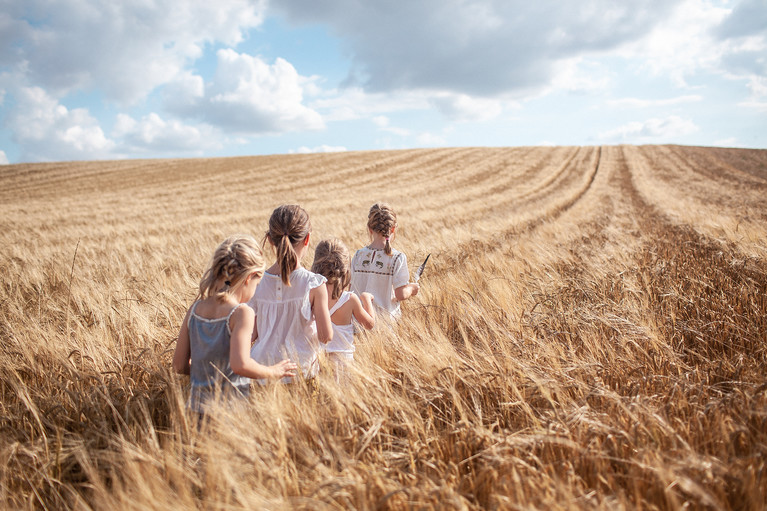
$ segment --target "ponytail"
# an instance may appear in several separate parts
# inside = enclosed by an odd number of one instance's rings
[[[277,260],[280,267],[280,274],[282,282],[286,285],[290,287],[290,275],[297,265],[297,255],[292,245],[289,241],[289,236],[286,235],[281,237],[276,246]]]
[[[277,262],[280,267],[281,280],[285,285],[290,286],[290,274],[297,268],[299,261],[294,247],[299,242],[303,242],[312,230],[308,215],[304,209],[296,205],[282,205],[274,210],[269,221],[269,228],[265,236],[275,248]]]

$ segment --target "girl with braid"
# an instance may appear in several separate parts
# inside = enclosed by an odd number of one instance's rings
[[[366,329],[372,329],[375,323],[375,312],[373,304],[373,296],[369,293],[363,293],[359,296],[347,290],[350,283],[350,260],[348,250],[342,241],[336,238],[320,241],[316,248],[312,271],[322,275],[327,279],[329,315],[331,319],[333,331],[333,340],[325,345],[325,351],[336,372],[337,382],[343,373],[345,365],[353,361],[355,349],[354,340],[355,321]]]
[[[251,236],[234,236],[225,240],[216,250],[211,261],[200,282],[198,298],[187,313],[179,333],[173,359],[173,367],[176,372],[190,375],[191,388],[188,408],[200,414],[206,413],[207,404],[215,395],[248,396],[250,378],[275,379],[294,375],[297,365],[284,358],[263,366],[250,357],[251,335],[254,323],[253,309],[243,305],[252,297],[263,274],[264,264],[260,248]]]
[[[255,343],[251,350],[251,355],[258,363],[269,365],[288,357],[299,366],[303,379],[307,381],[311,380],[318,374],[320,345],[330,341],[333,334],[328,307],[328,295],[324,277],[303,268],[300,263],[309,245],[311,226],[308,215],[304,209],[296,205],[282,205],[273,211],[265,237],[276,253],[276,262],[266,270],[249,304],[255,310],[256,322],[253,332]],[[282,381],[289,384],[294,378],[286,377]]]
[[[400,302],[418,294],[419,284],[409,282],[409,273],[405,254],[392,248],[391,243],[394,238],[397,225],[397,215],[387,203],[376,203],[369,210],[367,225],[371,241],[369,245],[356,251],[352,259],[351,270],[351,288],[358,296],[367,291],[373,295],[375,305],[396,320],[401,316]]]

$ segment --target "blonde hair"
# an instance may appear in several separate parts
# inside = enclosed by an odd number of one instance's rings
[[[307,212],[298,205],[281,205],[273,211],[269,221],[269,228],[264,238],[270,240],[276,251],[276,256],[281,272],[281,280],[285,285],[290,286],[290,275],[298,264],[298,259],[294,245],[307,237],[311,231],[311,226]]]
[[[336,299],[340,297],[342,293],[349,285],[351,279],[350,266],[350,259],[348,250],[342,241],[336,238],[331,238],[320,242],[316,247],[314,259],[311,271],[323,275],[327,280],[327,284],[333,286],[333,292],[329,299]]]
[[[385,239],[385,244],[384,251],[387,255],[391,255],[392,251],[389,239],[393,230],[397,225],[397,216],[393,209],[386,203],[376,203],[370,208],[368,218],[367,226],[371,230],[382,235]]]
[[[236,235],[228,238],[217,247],[199,285],[199,298],[204,299],[212,296],[218,301],[224,300],[249,274],[256,273],[259,278],[263,275],[265,264],[259,243],[253,237],[246,235]]]

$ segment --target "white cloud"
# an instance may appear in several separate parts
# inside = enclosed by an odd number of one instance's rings
[[[15,103],[7,119],[8,124],[15,127],[13,139],[21,148],[21,161],[39,161],[109,158],[114,147],[114,142],[106,138],[97,120],[85,109],[80,108],[69,110],[39,87],[21,87],[15,96]]]
[[[155,113],[151,113],[138,121],[125,114],[119,114],[112,134],[114,138],[121,141],[123,151],[128,153],[145,152],[153,153],[182,152],[194,154],[201,154],[206,149],[216,148],[220,147],[216,137],[209,128],[185,125],[177,120],[165,120]]]
[[[693,133],[699,130],[698,126],[688,119],[683,119],[677,116],[671,116],[664,118],[652,118],[642,122],[631,122],[612,130],[598,134],[598,138],[605,140],[628,143],[669,143],[680,137]]]
[[[332,152],[343,152],[347,151],[347,148],[343,146],[337,146],[322,145],[311,148],[304,146],[297,148],[299,149],[288,151],[292,154],[327,153]]]
[[[420,133],[416,138],[419,145],[424,146],[445,146],[447,142],[444,138],[438,135],[433,134],[429,133]]]
[[[500,115],[503,110],[503,106],[501,101],[487,98],[471,97],[465,94],[443,93],[436,93],[430,101],[444,116],[450,120],[459,121],[469,121],[478,122],[490,120]]]
[[[699,95],[685,95],[672,98],[658,99],[623,98],[608,100],[606,102],[608,106],[622,108],[637,108],[664,107],[682,104],[699,102],[703,100],[703,97]]]
[[[738,106],[760,112],[767,112],[767,101],[745,101],[738,103]]]
[[[291,64],[284,59],[278,58],[270,65],[260,58],[228,49],[222,49],[217,52],[218,63],[215,75],[210,83],[204,84],[200,77],[188,73],[180,75],[179,79],[169,84],[165,95],[167,108],[178,114],[202,119],[229,132],[247,135],[323,129],[324,123],[319,113],[303,104],[304,87],[311,82],[311,78],[301,76]]]
[[[368,93],[359,87],[348,87],[346,88],[326,91],[325,95],[312,101],[310,105],[313,109],[323,113],[323,118],[327,121],[344,121],[375,117],[384,113],[407,111],[426,110],[430,108],[429,95],[419,91],[397,91],[389,93]]]
[[[9,164],[9,161],[7,157],[5,152],[2,150],[0,150],[0,165],[5,165]]]
[[[128,103],[142,99],[156,87],[173,79],[191,61],[201,56],[205,44],[213,42],[235,44],[243,39],[245,31],[262,23],[265,0],[222,0],[215,2],[200,0],[173,0],[142,2],[105,2],[98,0],[26,0],[22,2],[4,2],[4,15],[0,20],[3,48],[15,48],[12,52],[3,52],[0,64],[13,67],[24,74],[29,83],[43,87],[55,94],[79,88],[98,87],[107,98]]]
[[[612,75],[611,71],[603,65],[592,60],[580,56],[563,61],[555,67],[555,74],[551,82],[553,89],[557,89],[579,94],[596,94],[601,93],[610,87]]]
[[[510,93],[528,94],[548,85],[557,73],[556,63],[588,54],[606,54],[643,37],[651,28],[664,20],[677,1],[653,0],[632,0],[621,2],[594,0],[585,5],[581,2],[505,0],[437,0],[339,3],[317,2],[310,0],[282,0],[271,5],[293,21],[327,25],[332,33],[338,36],[354,63],[346,84],[360,86],[369,92],[412,90],[433,90],[488,97]]]
[[[735,148],[740,147],[746,147],[739,142],[735,137],[729,137],[729,138],[718,140],[713,143],[714,146],[721,147],[731,147]]]

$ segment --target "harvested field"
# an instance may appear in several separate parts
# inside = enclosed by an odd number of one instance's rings
[[[0,272],[0,457],[0,502],[14,509],[256,509],[766,509],[767,489],[767,151],[673,146],[459,148],[208,159],[83,162],[0,166]],[[200,432],[183,411],[188,382],[169,368],[175,337],[212,249],[228,234],[247,233],[262,238],[271,209],[282,203],[300,203],[311,215],[315,241],[337,235],[353,250],[368,242],[365,224],[368,206],[381,199],[394,205],[401,223],[394,246],[406,253],[412,270],[431,252],[419,296],[403,304],[404,315],[395,336],[381,329],[359,336],[353,377],[341,387],[323,373],[320,396],[276,386],[255,393],[242,408],[224,410]]]

